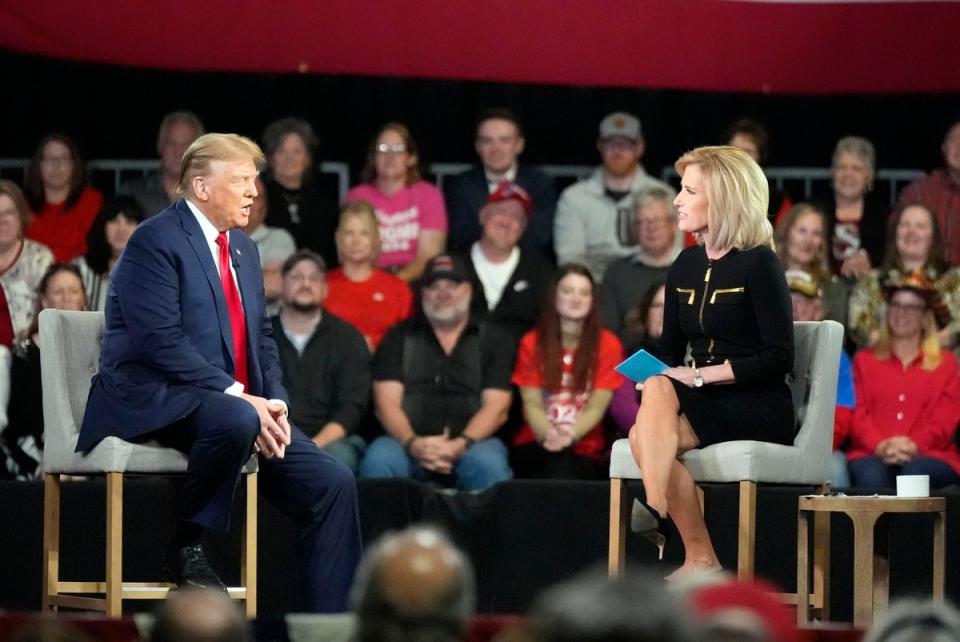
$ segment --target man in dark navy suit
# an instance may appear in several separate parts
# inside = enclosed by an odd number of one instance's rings
[[[525,140],[518,118],[508,109],[490,109],[480,114],[477,123],[475,145],[481,164],[461,174],[448,178],[444,183],[444,192],[448,215],[448,250],[457,253],[465,253],[482,236],[478,212],[503,182],[516,183],[528,193],[534,204],[521,243],[526,248],[533,248],[546,258],[553,259],[553,238],[554,216],[557,200],[553,179],[534,167],[519,164],[518,158],[525,148]]]
[[[252,140],[232,134],[208,134],[196,139],[183,156],[178,192],[184,197],[137,228],[112,274],[107,303],[100,370],[93,380],[77,449],[86,453],[110,434],[131,441],[154,439],[188,453],[182,516],[175,529],[164,566],[177,584],[224,587],[205,559],[200,540],[204,528],[226,530],[242,467],[254,450],[259,451],[261,484],[264,494],[296,522],[300,530],[301,577],[306,609],[323,612],[342,611],[361,551],[354,476],[287,421],[287,398],[270,323],[265,320],[263,285],[256,245],[238,229],[246,225],[256,191],[255,180],[264,155]]]

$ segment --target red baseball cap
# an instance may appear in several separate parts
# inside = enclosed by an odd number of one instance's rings
[[[505,180],[498,184],[497,188],[490,195],[488,199],[488,203],[492,203],[510,200],[516,200],[523,206],[524,212],[528,217],[532,213],[533,205],[532,199],[526,191],[517,184]]]

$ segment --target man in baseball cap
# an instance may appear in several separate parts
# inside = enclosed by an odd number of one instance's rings
[[[372,441],[358,470],[361,478],[410,477],[465,491],[480,491],[511,477],[505,444],[493,435],[505,421],[512,397],[511,378],[514,352],[508,348],[511,340],[492,327],[483,329],[470,315],[472,288],[463,258],[443,253],[429,260],[420,279],[421,313],[389,329],[378,348],[373,363],[373,389],[376,413],[386,434]]]
[[[634,254],[636,249],[631,231],[632,205],[633,195],[656,186],[674,193],[670,186],[649,176],[640,163],[645,151],[645,144],[639,119],[634,115],[624,112],[615,112],[606,116],[600,123],[597,145],[603,163],[590,177],[567,188],[560,196],[555,222],[554,239],[556,255],[560,264],[574,261],[587,264],[597,282],[602,281],[606,268],[614,259]]]

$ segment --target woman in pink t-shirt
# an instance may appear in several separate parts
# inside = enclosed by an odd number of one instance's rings
[[[419,161],[416,145],[408,128],[400,123],[391,122],[385,125],[371,142],[362,178],[364,182],[348,192],[344,201],[366,200],[372,204],[378,217],[382,245],[378,266],[393,272],[404,281],[412,281],[420,277],[428,260],[444,251],[446,242],[447,218],[442,193],[434,186],[420,179]]]
[[[520,389],[526,423],[514,440],[511,452],[511,464],[517,477],[601,479],[607,476],[603,461],[608,455],[602,420],[615,390],[623,378],[613,369],[621,358],[621,343],[614,334],[601,328],[593,279],[586,267],[572,262],[561,267],[544,304],[544,311],[539,326],[522,337],[512,380]]]
[[[390,326],[409,317],[413,298],[407,283],[386,271],[375,268],[380,245],[378,222],[371,204],[361,200],[343,205],[336,234],[336,241],[341,267],[329,271],[327,276],[328,292],[323,306],[329,311],[357,328],[363,335],[371,351],[375,351]]]

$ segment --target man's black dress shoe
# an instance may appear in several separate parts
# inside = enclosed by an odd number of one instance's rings
[[[226,587],[214,571],[206,558],[201,544],[193,544],[168,552],[164,562],[164,573],[169,581],[175,583],[181,588],[193,587],[213,589],[227,593]]]

